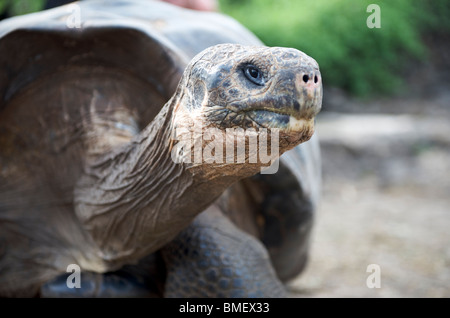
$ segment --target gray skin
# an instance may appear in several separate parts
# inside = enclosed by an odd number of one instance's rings
[[[68,296],[267,297],[286,296],[282,282],[298,274],[305,264],[313,211],[317,200],[319,177],[317,144],[314,138],[300,148],[295,146],[312,138],[315,118],[320,109],[322,97],[321,76],[316,61],[298,50],[266,47],[235,22],[218,14],[199,14],[157,2],[130,1],[125,5],[108,1],[87,1],[79,4],[87,22],[81,30],[68,29],[61,21],[68,9],[64,7],[30,16],[10,19],[0,27],[0,65],[9,71],[0,81],[0,244],[0,295],[58,297]],[[279,172],[274,175],[256,175],[266,163],[174,162],[173,151],[195,132],[201,136],[211,127],[223,135],[227,128],[254,128],[254,134],[259,135],[263,128],[279,130],[279,147],[273,159],[291,149],[282,157]],[[67,289],[64,273],[69,264],[78,264],[82,270],[82,289]],[[199,22],[216,22],[216,29],[198,28]],[[175,158],[186,160],[189,152],[175,152]],[[203,123],[201,131],[195,130],[199,122]],[[207,147],[207,141],[201,140],[200,147]],[[152,12],[143,20],[142,12]]]

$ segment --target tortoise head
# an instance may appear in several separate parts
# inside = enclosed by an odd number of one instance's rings
[[[314,118],[320,110],[322,101],[322,80],[317,62],[303,52],[290,48],[255,46],[245,46],[234,44],[222,44],[208,48],[196,56],[186,70],[184,77],[188,80],[187,91],[189,97],[188,108],[197,115],[200,110],[206,123],[221,128],[241,127],[245,128],[254,127],[277,128],[285,132],[297,132],[303,130],[302,125]]]
[[[245,46],[237,44],[221,44],[209,48],[198,54],[186,68],[178,89],[178,95],[181,101],[175,111],[183,113],[183,117],[175,114],[176,126],[188,122],[197,123],[201,122],[203,127],[214,128],[223,132],[229,128],[242,128],[246,130],[259,131],[263,129],[272,131],[277,130],[279,134],[279,154],[310,138],[314,131],[314,119],[320,110],[322,101],[322,80],[317,62],[302,52],[291,48],[256,46]]]

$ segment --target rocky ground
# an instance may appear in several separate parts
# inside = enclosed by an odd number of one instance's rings
[[[347,96],[336,90],[325,91],[324,110],[317,120],[317,132],[321,140],[323,175],[323,196],[317,215],[309,265],[303,274],[293,281],[290,287],[296,296],[319,297],[450,297],[450,85],[443,84],[424,94],[412,94],[390,98],[361,101]],[[381,288],[368,288],[366,282],[371,272],[366,271],[369,264],[379,264]]]

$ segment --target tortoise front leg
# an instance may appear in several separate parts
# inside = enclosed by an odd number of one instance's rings
[[[265,248],[258,240],[237,228],[220,210],[217,206],[213,205],[196,217],[196,218],[188,228],[181,232],[177,238],[162,249],[162,254],[167,266],[167,274],[164,297],[218,297],[222,298],[251,297],[285,297],[286,293],[284,287],[277,277],[271,264],[269,256]]]

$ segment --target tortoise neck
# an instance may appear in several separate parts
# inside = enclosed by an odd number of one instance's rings
[[[105,271],[112,270],[130,262],[135,261],[155,251],[170,241],[200,213],[218,197],[238,177],[230,176],[209,181],[201,174],[197,173],[183,164],[174,162],[171,155],[172,114],[175,107],[179,106],[180,100],[171,99],[149,125],[126,145],[109,153],[85,168],[85,172],[76,187],[74,199],[75,211],[82,225],[89,234],[98,251],[96,269],[100,261]]]

